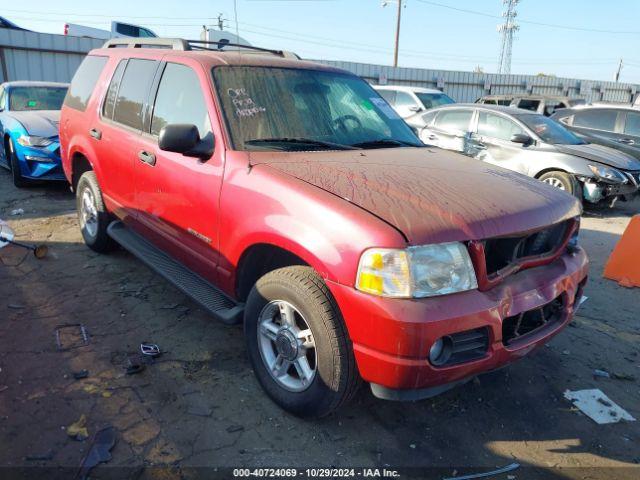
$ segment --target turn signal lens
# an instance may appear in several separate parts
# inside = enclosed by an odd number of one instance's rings
[[[369,249],[363,254],[360,261],[356,283],[356,287],[361,291],[381,296],[398,297],[411,297],[411,281],[407,254],[404,250],[384,249]]]

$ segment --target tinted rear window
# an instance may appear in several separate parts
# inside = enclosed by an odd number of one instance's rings
[[[99,77],[107,61],[108,57],[98,56],[87,56],[80,65],[74,76],[70,87],[64,101],[64,105],[82,111],[86,109],[89,100]]]
[[[605,110],[597,109],[595,110],[584,111],[578,112],[574,115],[573,126],[577,127],[581,127],[614,132],[617,115],[617,111],[613,110]]]
[[[137,129],[142,129],[142,108],[147,98],[148,93],[157,65],[156,61],[140,59],[130,59],[127,64],[118,92],[113,116],[113,120],[124,125]]]

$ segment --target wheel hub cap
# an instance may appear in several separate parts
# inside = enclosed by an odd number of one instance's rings
[[[93,194],[90,189],[85,189],[82,195],[81,202],[80,217],[81,227],[83,227],[91,237],[95,237],[98,228],[97,211]]]
[[[278,354],[282,355],[286,359],[290,361],[295,360],[298,355],[298,343],[293,333],[286,329],[281,329],[276,338],[275,343]]]
[[[267,304],[260,313],[258,321],[258,346],[263,363],[270,375],[280,387],[293,392],[300,392],[306,390],[311,384],[316,375],[317,367],[317,359],[314,338],[308,324],[300,312],[288,302],[277,300]]]

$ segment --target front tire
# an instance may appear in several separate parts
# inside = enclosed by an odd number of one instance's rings
[[[304,417],[321,417],[329,414],[351,399],[360,383],[351,344],[339,309],[323,281],[311,267],[294,266],[275,270],[260,278],[249,294],[246,305],[244,329],[249,358],[259,383],[272,400],[282,408],[296,415]]]
[[[566,172],[560,171],[550,171],[540,176],[539,180],[543,182],[567,192],[582,201],[582,194],[579,183],[574,176]]]
[[[28,186],[29,182],[22,176],[19,163],[19,160],[15,152],[15,148],[12,140],[9,140],[7,145],[9,150],[5,153],[8,156],[12,179],[14,186],[18,188],[23,188]]]
[[[107,233],[107,228],[112,219],[104,205],[102,194],[95,175],[94,171],[87,171],[80,178],[77,185],[76,194],[76,202],[78,217],[82,235],[86,245],[93,250],[99,253],[105,253],[113,250],[115,246],[115,242]]]

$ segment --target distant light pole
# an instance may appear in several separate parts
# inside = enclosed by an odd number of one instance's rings
[[[391,3],[397,3],[398,6],[397,11],[397,20],[395,36],[394,59],[393,67],[398,67],[399,42],[401,23],[401,15],[402,7],[407,5],[403,5],[403,0],[389,0],[382,2],[382,7],[385,7]]]

